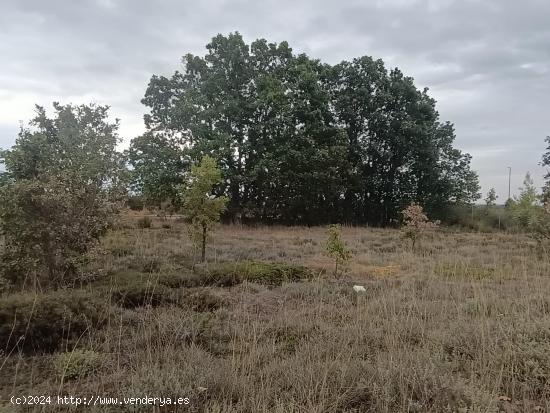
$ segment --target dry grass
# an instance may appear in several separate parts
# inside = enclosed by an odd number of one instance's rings
[[[21,353],[0,356],[0,394],[4,400],[12,394],[107,394],[117,396],[189,396],[191,404],[179,410],[165,408],[158,411],[237,412],[513,412],[549,411],[550,400],[550,262],[537,256],[525,238],[515,235],[440,232],[422,241],[419,250],[413,253],[395,230],[345,228],[342,235],[355,255],[346,276],[337,281],[326,275],[333,264],[324,256],[325,228],[221,226],[209,250],[210,267],[225,261],[260,260],[306,265],[319,274],[314,280],[275,287],[246,282],[230,288],[201,286],[199,296],[217,305],[192,307],[177,305],[114,310],[106,328],[88,333],[77,345],[102,354],[101,364],[91,375],[64,382],[52,366],[55,355],[25,355]],[[183,224],[169,220],[171,228],[162,228],[163,222],[155,220],[151,229],[123,228],[108,234],[90,269],[108,279],[129,270],[154,279],[160,275],[190,273],[194,263],[194,251],[187,238]],[[102,407],[59,408],[51,406],[43,410],[28,408],[22,411],[124,411]],[[350,288],[355,284],[365,285],[367,292],[359,296]],[[126,407],[128,411],[152,411],[151,407],[138,409]]]

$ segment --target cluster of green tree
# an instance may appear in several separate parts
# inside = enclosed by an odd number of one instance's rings
[[[285,41],[278,44],[261,39],[247,45],[238,32],[227,36],[217,35],[207,46],[207,54],[203,57],[187,54],[184,59],[184,71],[174,73],[172,77],[153,76],[142,101],[151,111],[145,117],[147,133],[133,140],[127,155],[134,175],[134,190],[145,198],[149,204],[160,205],[165,201],[178,203],[177,186],[188,164],[207,154],[217,160],[224,180],[218,191],[229,198],[226,216],[231,219],[238,217],[251,221],[308,224],[338,222],[385,225],[399,218],[399,211],[412,202],[419,202],[431,214],[440,216],[449,205],[472,202],[480,196],[477,176],[470,168],[470,155],[453,148],[454,132],[452,124],[440,122],[433,98],[425,90],[418,90],[411,79],[397,69],[387,70],[381,60],[363,57],[333,65],[326,64],[302,54],[296,55]]]

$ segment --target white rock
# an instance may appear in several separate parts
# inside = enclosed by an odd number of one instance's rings
[[[364,286],[358,285],[354,285],[353,288],[354,291],[358,293],[362,292],[366,292],[366,290]]]

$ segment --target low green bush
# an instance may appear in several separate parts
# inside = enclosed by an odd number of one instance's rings
[[[90,350],[75,349],[75,350],[71,352],[61,353],[56,355],[53,361],[54,368],[61,377],[65,380],[70,380],[80,378],[90,374],[101,365],[102,357],[100,353]]]
[[[143,216],[137,220],[137,224],[138,228],[144,229],[153,227],[152,226],[152,219],[148,216]]]
[[[199,312],[216,310],[224,304],[224,300],[207,290],[197,287],[218,286],[223,287],[232,286],[245,281],[267,285],[280,285],[284,282],[290,282],[310,279],[313,275],[311,271],[305,267],[287,264],[245,261],[236,263],[227,263],[201,268],[196,273],[182,274],[166,273],[152,274],[135,271],[120,272],[96,282],[94,287],[101,291],[119,306],[126,308],[135,308],[145,306],[150,306],[154,307],[172,305],[187,307]]]
[[[130,270],[116,273],[99,280],[95,283],[94,288],[104,293],[105,296],[110,296],[113,302],[118,305],[125,308],[135,308],[145,306],[151,306],[155,307],[165,305],[177,304],[179,293],[173,289],[185,286],[185,281],[182,276],[167,274],[153,274]]]
[[[113,301],[120,306],[126,308],[135,308],[145,306],[150,306],[155,307],[163,305],[168,305],[177,303],[178,299],[178,295],[170,288],[156,283],[140,281],[136,281],[135,283],[116,287],[111,290],[111,296]]]
[[[159,272],[162,266],[162,262],[159,258],[155,257],[147,256],[143,256],[135,257],[137,256],[132,256],[127,259],[126,266],[130,269],[150,273]]]
[[[135,251],[133,246],[129,245],[115,245],[108,248],[106,249],[110,252],[112,256],[120,258],[121,257],[132,256],[134,252]]]
[[[10,285],[7,279],[6,279],[0,275],[0,294],[9,290],[9,287]]]
[[[212,293],[206,289],[196,289],[196,290],[188,292],[184,294],[179,303],[181,307],[182,306],[189,308],[194,311],[199,312],[207,312],[214,311],[222,307],[225,303],[224,299]]]
[[[253,261],[245,261],[241,262],[225,263],[209,267],[204,276],[203,284],[217,286],[231,286],[247,281],[261,284],[278,286],[285,282],[291,282],[310,279],[313,275],[311,271],[306,267],[295,265],[279,263],[272,263]]]
[[[167,287],[172,288],[183,288],[181,287],[190,288],[202,286],[203,280],[200,274],[194,273],[183,273],[179,274],[169,273],[162,273],[157,276],[158,283]]]
[[[445,278],[463,278],[480,280],[493,277],[495,274],[495,268],[461,262],[457,261],[458,262],[442,262],[437,264],[435,268],[435,274]]]
[[[13,294],[0,299],[0,347],[8,352],[14,349],[20,349],[26,352],[48,352],[55,351],[61,344],[77,340],[88,330],[100,327],[105,320],[108,309],[106,300],[81,290],[60,290],[44,294],[26,293]]]
[[[135,308],[145,306],[150,306],[154,307],[172,305],[187,307],[197,312],[212,311],[217,309],[223,305],[223,300],[205,289],[199,288],[205,279],[198,274],[185,275],[175,274],[164,274],[152,275],[134,272],[122,272],[111,278],[108,284],[105,280],[99,288],[109,293],[114,303],[125,308]]]
[[[113,273],[96,281],[94,285],[97,287],[122,287],[131,285],[146,283],[159,284],[163,286],[171,288],[196,287],[201,285],[201,279],[199,274],[191,273],[151,273],[138,268]]]
[[[126,202],[126,206],[130,209],[135,211],[139,211],[143,210],[145,206],[145,202],[142,196],[129,196]]]

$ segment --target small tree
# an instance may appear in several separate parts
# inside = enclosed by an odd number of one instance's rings
[[[401,212],[404,218],[403,235],[406,238],[410,239],[412,243],[412,249],[414,250],[417,241],[427,232],[435,230],[439,225],[440,221],[430,221],[424,212],[421,206],[413,202]]]
[[[527,227],[529,236],[536,241],[540,252],[546,253],[548,248],[548,244],[550,240],[550,201],[547,201],[536,213],[531,215]]]
[[[490,188],[485,199],[486,206],[489,207],[494,206],[496,205],[496,201],[498,197],[494,188]]]
[[[338,276],[338,267],[347,263],[351,259],[352,255],[351,251],[347,247],[341,236],[341,227],[338,225],[329,225],[327,232],[328,237],[326,245],[326,250],[328,255],[335,260],[334,276]]]
[[[524,180],[523,185],[520,189],[520,195],[511,202],[509,207],[513,218],[520,227],[526,229],[529,227],[530,223],[539,213],[541,209],[538,199],[537,191],[533,181],[529,173],[527,173]]]
[[[542,192],[540,196],[540,199],[543,204],[546,204],[549,200],[550,202],[550,180],[547,180],[542,188]]]
[[[549,199],[550,201],[550,172],[547,168],[547,172],[544,177],[545,181],[544,187],[542,189],[542,193],[541,198],[542,202],[546,204]],[[546,152],[542,156],[541,166],[546,167],[550,167],[550,136],[545,137],[545,141],[547,144]]]
[[[0,229],[5,241],[5,247],[2,253],[2,269],[5,277],[15,284],[23,283],[27,278],[36,285],[50,284],[57,286],[74,281],[90,247],[108,228],[124,189],[122,177],[124,173],[122,157],[116,150],[118,123],[108,123],[108,107],[89,105],[74,106],[54,104],[55,117],[49,118],[42,107],[37,107],[37,114],[29,128],[22,128],[14,146],[0,153],[6,169],[0,187]]]
[[[184,213],[191,222],[190,231],[191,238],[196,245],[200,245],[201,251],[201,262],[205,261],[206,244],[209,233],[213,227],[220,219],[221,213],[224,211],[228,198],[224,196],[215,196],[212,192],[214,187],[222,182],[221,171],[217,167],[214,159],[207,155],[201,159],[199,164],[193,165],[188,175],[186,184],[183,189],[183,205]]]

